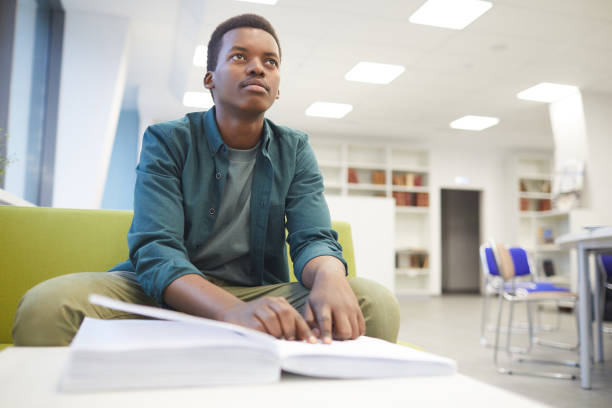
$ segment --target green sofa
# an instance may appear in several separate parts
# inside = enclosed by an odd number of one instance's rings
[[[25,292],[38,283],[56,276],[76,272],[105,271],[128,258],[126,234],[130,226],[133,212],[129,211],[105,210],[84,210],[31,207],[0,206],[0,349],[12,344],[11,331],[14,317],[18,302]],[[349,267],[349,276],[355,276],[355,268],[353,246],[350,225],[344,222],[333,222],[332,226],[339,233],[339,240]],[[291,279],[295,280],[290,263]]]

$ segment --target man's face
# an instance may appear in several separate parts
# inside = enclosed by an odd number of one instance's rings
[[[231,30],[224,34],[215,70],[206,74],[204,81],[206,88],[213,89],[215,104],[224,108],[235,109],[247,113],[259,114],[265,112],[279,96],[280,68],[279,48],[274,38],[264,30],[244,27]]]

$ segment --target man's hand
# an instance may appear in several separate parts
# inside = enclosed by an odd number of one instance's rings
[[[283,338],[289,340],[303,340],[313,343],[317,341],[306,322],[298,312],[282,297],[264,297],[248,302],[241,302],[237,303],[223,312],[220,316],[220,320],[261,331],[269,334],[277,338]]]
[[[306,321],[313,331],[317,331],[323,343],[331,343],[332,338],[340,340],[354,339],[365,333],[365,322],[358,302],[346,278],[344,265],[336,257],[322,256],[310,260],[303,271],[303,280],[306,285],[311,287],[311,292],[307,300],[303,314]]]
[[[309,342],[317,342],[316,338],[303,318],[284,298],[276,297],[263,297],[250,302],[244,302],[221,288],[206,280],[203,276],[195,274],[188,274],[180,277],[172,282],[165,290],[164,297],[166,303],[176,309],[186,313],[236,324],[261,331],[272,335],[278,338],[305,340]]]

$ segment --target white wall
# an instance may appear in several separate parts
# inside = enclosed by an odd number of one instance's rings
[[[73,10],[66,10],[59,105],[53,203],[53,207],[84,208],[100,208],[125,84],[128,55],[128,20],[122,18]]]
[[[512,152],[508,150],[490,150],[468,146],[431,145],[430,150],[430,199],[432,230],[431,243],[431,288],[433,293],[441,294],[441,197],[440,190],[444,188],[476,190],[481,191],[481,243],[492,237],[497,241],[511,243],[515,241],[517,236],[516,217],[509,216],[515,212],[514,196],[511,192],[516,189],[512,184],[514,178],[510,172],[511,166],[510,160]],[[456,184],[455,179],[458,175],[469,180],[467,184]]]
[[[610,157],[612,153],[612,95],[592,92],[579,92],[561,100],[551,103],[549,109],[555,144],[555,165],[558,172],[566,162],[584,163],[584,183],[582,191],[582,206],[590,211],[596,219],[598,224],[612,224],[612,184],[609,180],[612,173],[612,161]]]

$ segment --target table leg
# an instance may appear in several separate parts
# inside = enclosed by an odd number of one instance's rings
[[[579,317],[580,357],[581,388],[585,389],[591,389],[591,342],[589,332],[592,328],[590,312],[592,307],[589,303],[589,294],[590,286],[589,281],[588,254],[584,245],[579,244],[577,249],[578,263],[578,287],[579,305],[578,309]]]
[[[603,285],[602,284],[603,277],[602,272],[599,267],[598,261],[596,258],[595,263],[594,279],[593,304],[595,327],[596,332],[595,334],[597,347],[596,349],[595,362],[603,362],[603,346],[602,323],[602,317],[601,298]],[[597,259],[600,255],[599,253],[595,253]]]

